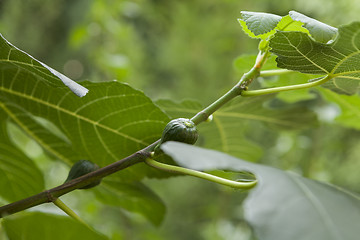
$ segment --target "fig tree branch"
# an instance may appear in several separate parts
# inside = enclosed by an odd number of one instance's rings
[[[230,101],[234,98],[241,95],[243,91],[245,91],[250,84],[255,79],[260,75],[260,71],[263,65],[268,57],[270,53],[268,52],[262,52],[260,51],[257,57],[256,61],[254,65],[250,70],[250,71],[244,74],[236,85],[221,97],[204,109],[198,113],[191,119],[196,125],[202,122],[207,120],[210,116],[212,114],[224,105]]]
[[[123,159],[104,167],[53,188],[21,200],[0,207],[0,218],[19,212],[44,203],[54,202],[56,199],[65,194],[88,185],[93,182],[103,178],[109,175],[133,165],[144,161],[150,157],[152,151],[160,141],[160,139],[147,147]],[[260,51],[253,68],[249,72],[245,73],[237,84],[229,91],[206,108],[198,113],[191,119],[196,125],[207,120],[209,116],[234,98],[241,95],[242,92],[247,89],[248,85],[256,78],[259,76],[261,68],[265,62],[270,53]]]
[[[152,148],[156,146],[157,141],[149,146],[123,159],[104,167],[58,186],[27,198],[9,204],[4,206],[0,207],[0,217],[4,217],[27,209],[44,203],[53,202],[59,197],[65,194],[77,189],[85,186],[89,184],[94,181],[101,179],[109,175],[133,165],[142,162],[150,156],[150,152]]]

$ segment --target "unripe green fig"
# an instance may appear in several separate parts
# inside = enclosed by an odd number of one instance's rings
[[[85,175],[98,169],[99,169],[99,166],[98,165],[87,160],[80,160],[75,163],[74,164],[70,170],[67,179],[64,181],[67,182],[77,178],[81,176]],[[96,186],[100,184],[101,180],[102,179],[99,179],[83,187],[79,188],[80,189],[88,189]]]
[[[195,124],[189,119],[183,118],[179,118],[171,121],[167,124],[163,132],[160,143],[161,144],[167,141],[176,141],[190,144],[194,144],[197,141],[198,137],[198,133]]]

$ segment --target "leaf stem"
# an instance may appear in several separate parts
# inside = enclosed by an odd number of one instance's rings
[[[206,173],[190,169],[180,167],[166,164],[158,162],[150,158],[145,159],[146,164],[157,169],[165,171],[178,173],[192,176],[206,180],[210,181],[227,186],[239,189],[250,189],[256,186],[257,182],[257,180],[249,182],[242,182],[234,181],[219,177]]]
[[[304,89],[314,87],[322,84],[328,81],[334,77],[330,75],[326,75],[326,76],[316,81],[302,84],[285,86],[272,88],[263,89],[247,91],[243,91],[242,90],[241,95],[245,97],[259,96],[268,94],[281,92],[286,91]]]
[[[54,199],[53,203],[59,208],[65,212],[68,215],[76,220],[80,222],[88,227],[89,227],[87,223],[82,220],[76,213],[63,202],[58,198],[54,198]]]
[[[265,70],[261,71],[259,77],[265,77],[276,76],[283,75],[291,73],[295,72],[294,71],[285,69],[274,69],[272,70]]]
[[[237,96],[238,96],[242,93],[240,92],[244,89],[241,89],[237,86],[235,86],[225,94],[218,99],[206,108],[201,111],[194,116],[191,120],[192,121],[197,125],[202,122],[207,120],[211,115],[212,114],[228,102]]]
[[[207,120],[211,114],[212,114],[224,105],[230,101],[234,98],[240,95],[243,91],[247,89],[248,85],[256,78],[259,76],[261,68],[270,54],[268,51],[264,52],[260,51],[258,55],[255,63],[252,69],[248,72],[244,74],[236,85],[226,93],[214,102],[204,109],[198,113],[191,119],[196,125],[202,122]]]

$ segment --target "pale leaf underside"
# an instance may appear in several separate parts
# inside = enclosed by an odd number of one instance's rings
[[[254,173],[259,182],[257,186],[250,193],[245,202],[244,210],[246,219],[254,229],[259,239],[266,240],[306,240],[310,239],[323,240],[338,240],[342,239],[353,240],[357,240],[360,233],[358,225],[360,221],[360,197],[339,188],[301,177],[296,174],[261,165],[247,162],[219,152],[176,142],[167,142],[162,146],[162,150],[169,155],[180,165],[188,168],[205,171],[217,170],[221,169],[228,170],[235,172],[248,171]]]

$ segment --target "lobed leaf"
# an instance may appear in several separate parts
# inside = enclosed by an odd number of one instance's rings
[[[95,102],[103,100],[104,105],[100,104],[95,108],[91,108],[88,103],[89,113],[96,112],[99,114],[104,110],[106,105],[110,105],[107,114],[111,116],[115,115],[114,119],[108,120],[108,123],[117,122],[116,113],[120,117],[123,122],[139,122],[138,127],[134,124],[136,136],[147,138],[149,137],[150,141],[142,145],[138,145],[122,142],[121,138],[125,138],[120,130],[117,137],[116,130],[111,127],[104,126],[100,126],[98,130],[94,129],[101,124],[90,117],[85,118],[82,114],[75,115],[75,110],[71,110],[74,105],[73,103],[80,100],[73,95],[67,94],[62,95],[70,98],[68,104],[58,105],[55,108],[62,108],[59,113],[51,113],[58,110],[50,109],[57,104],[50,104],[51,97],[55,98],[59,89],[50,89],[54,91],[47,90],[49,96],[44,96],[50,102],[43,102],[44,106],[41,105],[36,107],[36,101],[42,101],[33,96],[35,103],[28,106],[28,111],[16,106],[17,102],[15,99],[7,104],[7,113],[11,120],[15,123],[25,132],[42,146],[44,150],[58,159],[70,164],[80,159],[88,159],[102,166],[117,160],[131,153],[128,148],[132,148],[134,152],[159,138],[166,121],[162,121],[166,116],[157,108],[141,93],[125,85],[114,82],[107,86],[106,83],[102,84],[89,84],[93,90],[90,94],[82,99],[82,101],[88,102]],[[133,181],[139,180],[146,175],[154,177],[162,177],[162,174],[155,170],[146,166],[138,165],[125,169],[114,176],[108,177],[109,181],[116,181],[118,186],[112,186],[107,182],[103,182],[97,189],[100,191],[104,191],[108,194],[107,198],[97,195],[99,201],[108,203],[107,199],[110,198],[116,199],[122,192],[122,200],[117,202],[116,206],[120,206],[130,211],[135,211],[143,215],[155,224],[159,224],[165,212],[164,203],[154,194],[150,195],[145,186],[140,187],[133,182],[131,191],[123,186],[128,186]],[[87,99],[93,94],[105,89],[111,89],[120,95],[131,110],[128,110],[116,100],[115,94],[112,99],[107,93],[101,99],[96,96],[92,99]],[[119,142],[114,142],[114,148],[119,151],[118,156],[112,157],[109,153],[105,153],[111,145],[97,137],[96,133],[106,136],[108,130],[114,140],[119,139]],[[83,147],[77,147],[81,138],[79,133],[74,124],[81,128],[89,134],[92,130],[94,134],[93,138],[87,137]],[[47,115],[47,120],[54,121],[55,126],[61,134],[55,134],[54,128],[45,128],[44,123],[40,124]],[[151,200],[153,206],[152,209],[158,211],[155,215],[151,212],[146,204],[137,204],[144,199]],[[29,183],[41,187],[37,192],[43,191],[43,185],[33,183],[37,178],[22,185],[27,187]],[[35,193],[37,191],[23,191],[22,195],[16,199],[23,198]],[[92,155],[85,151],[87,144],[91,145]],[[137,104],[131,105],[131,100],[136,99],[138,93]],[[7,179],[3,183],[8,185],[13,179]],[[62,112],[66,114],[63,118],[68,120],[62,121],[61,116]],[[141,111],[139,114],[132,112],[137,108]],[[103,151],[104,156],[99,156],[97,151]],[[123,92],[117,92],[118,88],[123,89]],[[74,104],[83,107],[84,103]],[[94,126],[88,126],[89,122],[94,123]],[[123,117],[119,113],[129,114]],[[16,161],[25,161],[22,157]],[[144,135],[136,132],[142,130]],[[42,116],[41,109],[46,112]],[[141,141],[134,137],[133,140]],[[151,113],[153,113],[153,119],[151,119]],[[12,191],[6,191],[8,195]],[[112,106],[115,111],[110,110]],[[39,117],[32,115],[36,113]],[[131,124],[128,129],[130,133]],[[95,140],[99,144],[94,144]],[[63,103],[66,101],[63,97]],[[141,102],[145,99],[145,103]],[[81,118],[83,122],[79,122]]]
[[[160,138],[163,129],[169,119],[153,102],[140,91],[136,90],[125,84],[117,82],[90,83],[85,81],[84,85],[92,91],[81,99],[76,96],[36,60],[20,50],[14,47],[4,40],[0,41],[0,59],[6,59],[0,62],[0,110],[4,117],[16,124],[30,137],[36,141],[49,155],[70,165],[81,159],[86,159],[103,166],[123,158],[150,144]],[[147,191],[141,192],[147,187],[143,186],[139,187],[134,183],[132,192],[127,191],[118,205],[130,211],[137,211],[157,223],[162,216],[160,209],[164,209],[163,202],[153,194],[152,203],[159,212],[156,221],[145,204],[134,207],[134,202],[139,202],[139,199],[151,199]],[[127,184],[138,181],[145,176],[156,177],[164,177],[170,174],[162,174],[149,167],[140,164],[123,170],[115,175],[107,178],[110,180]],[[30,191],[23,191],[22,198],[43,190],[43,184],[34,184],[39,179],[35,177],[22,186],[27,186],[31,183],[42,188]],[[109,195],[118,196],[121,191],[127,189],[119,187],[109,188],[109,184],[103,183],[98,188],[107,188]],[[8,152],[6,157],[16,157],[15,163],[31,167],[32,162],[28,163],[22,155],[11,155]],[[18,183],[12,179],[4,179],[3,184]],[[5,160],[1,159],[0,164],[5,165]],[[21,181],[26,179],[18,177]],[[19,171],[13,171],[16,175]],[[12,194],[10,190],[7,194]]]
[[[354,94],[360,86],[360,35],[360,22],[356,22],[351,24],[340,27],[338,31],[338,35],[334,42],[327,44],[320,43],[313,40],[308,34],[299,32],[284,32],[278,31],[270,41],[271,52],[278,56],[276,60],[279,68],[284,68],[310,74],[330,75],[332,79],[326,87],[341,93],[350,94]]]
[[[266,166],[247,162],[217,151],[209,150],[181,143],[173,142],[168,142],[162,145],[162,150],[173,158],[180,166],[203,171],[209,171],[218,169],[228,170],[236,172],[243,171],[249,171],[254,173],[259,182],[257,186],[251,191],[244,204],[245,218],[253,228],[258,238],[262,240],[304,240],[313,239],[320,240],[339,239],[356,240],[360,234],[360,230],[358,224],[360,221],[360,197],[337,187],[304,178],[293,173],[284,171]]]
[[[77,156],[94,162],[102,166],[123,158],[148,145],[160,137],[163,128],[168,121],[167,116],[159,109],[141,92],[119,82],[95,83],[84,83],[92,92],[83,98],[79,99],[64,88],[49,88],[31,75],[20,71],[17,75],[11,71],[3,71],[0,81],[1,100],[9,105],[17,106],[27,114],[46,119],[54,124],[70,142],[73,152],[77,152]],[[49,134],[32,136],[49,151],[58,151],[52,146],[45,146],[48,140],[55,144],[54,139],[50,139]],[[20,127],[27,128],[27,118],[19,118],[15,121],[24,121]],[[10,82],[11,76],[15,77]],[[72,157],[71,162],[76,161]]]

